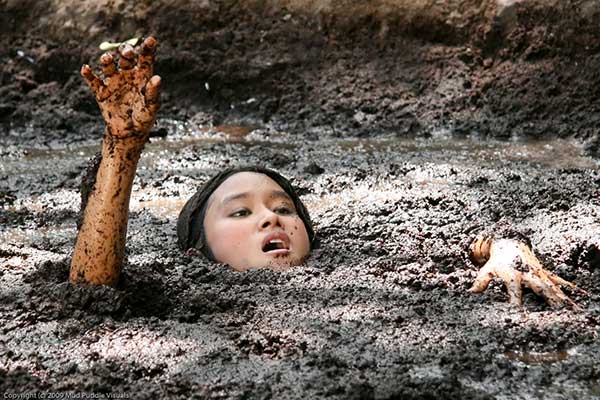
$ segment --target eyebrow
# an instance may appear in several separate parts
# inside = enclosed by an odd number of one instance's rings
[[[292,201],[292,199],[288,194],[288,193],[282,190],[275,190],[271,192],[270,197],[277,199],[279,199],[283,198],[283,199]]]
[[[250,192],[243,192],[234,194],[228,196],[223,199],[220,205],[222,207],[235,200],[242,198],[247,198],[251,196]],[[277,199],[283,199],[287,200],[292,201],[292,199],[285,191],[281,190],[274,190],[270,192],[269,197]]]

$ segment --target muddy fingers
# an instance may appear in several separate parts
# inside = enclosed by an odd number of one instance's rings
[[[129,70],[133,68],[136,63],[136,54],[133,47],[129,44],[125,43],[120,46],[119,49],[120,58],[119,61],[119,68],[123,71]]]
[[[495,270],[496,266],[494,265],[494,261],[490,260],[481,268],[470,290],[471,292],[475,293],[479,293],[485,291],[495,276]]]
[[[120,45],[116,56],[110,53],[103,54],[100,58],[100,66],[104,79],[100,79],[87,64],[82,67],[81,73],[91,89],[97,101],[108,128],[108,134],[121,139],[133,137],[136,146],[147,140],[149,132],[155,120],[159,105],[160,77],[152,76],[154,57],[157,45],[156,38],[149,37],[143,43],[138,53],[134,47],[127,43]]]
[[[146,85],[145,90],[145,99],[147,104],[152,105],[157,104],[158,100],[159,92],[161,84],[161,78],[155,74]]]
[[[561,289],[548,279],[536,273],[528,273],[524,274],[523,285],[530,288],[536,294],[544,297],[550,306],[556,308],[562,305],[569,305],[574,308],[577,308],[574,302],[567,296],[564,293]]]
[[[156,48],[157,43],[155,37],[148,37],[143,42],[141,51],[138,58],[138,68],[140,72],[142,78],[149,79],[153,74],[153,69],[154,59]]]
[[[574,284],[561,278],[555,274],[551,272],[547,271],[549,279],[555,284],[558,285],[568,286],[571,290],[579,291],[582,294],[589,296],[591,294],[585,290],[580,288]]]
[[[578,290],[577,286],[544,269],[540,261],[526,244],[517,240],[509,239],[495,239],[487,237],[477,239],[470,245],[470,257],[473,262],[482,266],[470,291],[476,293],[484,291],[492,279],[497,278],[503,281],[507,289],[510,303],[518,305],[522,305],[522,286],[532,289],[535,293],[544,297],[549,305],[555,308],[565,305],[571,306],[574,310],[579,308],[561,289],[558,285],[565,285]]]
[[[101,69],[105,78],[109,78],[113,76],[117,71],[116,65],[115,65],[113,56],[109,53],[106,53],[101,56],[100,61]]]
[[[159,76],[151,76],[156,40],[153,38],[144,42],[140,64],[136,61],[138,56],[134,48],[128,44],[122,45],[119,49],[118,61],[112,54],[106,53],[100,57],[100,66],[104,79],[95,74],[87,64],[82,67],[81,74],[91,89],[97,101],[104,119],[107,125],[102,147],[102,158],[97,171],[95,183],[88,199],[71,262],[70,281],[79,284],[94,284],[117,285],[124,255],[130,197],[137,166],[142,150],[149,137],[149,132],[156,118],[160,103],[159,99],[161,80]]]
[[[509,297],[509,303],[519,306],[523,305],[522,304],[522,273],[513,273],[506,268],[502,268],[503,272],[499,274],[500,278],[504,281]]]
[[[90,88],[95,97],[98,101],[102,101],[108,94],[104,85],[102,81],[93,71],[90,66],[86,64],[82,66],[80,73]]]
[[[161,78],[155,74],[145,86],[143,91],[144,93],[144,107],[134,113],[136,120],[139,125],[144,125],[153,121],[160,105],[159,98],[159,94],[161,83]]]

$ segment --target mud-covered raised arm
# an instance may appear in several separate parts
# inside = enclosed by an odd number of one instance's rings
[[[537,294],[543,296],[551,307],[558,307],[567,305],[575,309],[579,308],[559,287],[563,285],[586,294],[586,292],[575,285],[544,269],[542,264],[528,245],[522,241],[514,239],[500,239],[489,237],[478,237],[470,246],[470,256],[475,264],[481,265],[478,275],[470,291],[476,293],[484,291],[494,277],[503,281],[507,289],[510,303],[520,306],[522,305],[522,286],[529,287]]]
[[[83,215],[83,221],[78,234],[71,264],[70,281],[74,283],[115,285],[118,281],[125,248],[130,196],[139,158],[156,118],[159,106],[160,77],[152,73],[157,42],[154,37],[145,38],[138,52],[129,44],[120,45],[118,62],[110,53],[103,54],[100,59],[103,78],[97,76],[87,64],[82,67],[81,74],[94,94],[106,124],[102,145],[102,159],[99,165],[94,186],[89,196]]]

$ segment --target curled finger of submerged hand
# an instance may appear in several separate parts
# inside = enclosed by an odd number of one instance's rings
[[[119,55],[120,53],[119,66],[120,68],[125,70],[130,69],[135,65],[135,58],[136,54],[134,48],[130,44],[126,43],[119,46]]]
[[[143,42],[138,59],[138,69],[143,80],[150,79],[153,73],[153,66],[156,47],[156,41],[153,37],[149,37]]]
[[[81,76],[85,78],[85,79],[89,79],[93,73],[91,68],[89,65],[85,64],[81,66],[80,72]]]
[[[157,41],[153,36],[150,36],[146,38],[142,44],[141,54],[145,56],[152,55],[153,55],[156,49]]]
[[[154,104],[158,102],[160,92],[161,80],[160,76],[155,75],[147,82],[145,90],[145,99],[148,104]]]
[[[134,48],[130,44],[126,43],[119,45],[119,53],[121,57],[126,59],[128,60],[132,60],[134,59],[136,54]]]
[[[102,87],[102,82],[99,77],[95,74],[89,65],[85,64],[81,67],[80,73],[97,98]]]
[[[104,53],[101,57],[100,59],[100,63],[102,71],[105,77],[109,77],[113,75],[116,71],[116,66],[114,62],[114,57],[109,53]]]
[[[477,238],[473,241],[469,247],[469,257],[475,265],[483,265],[489,260],[490,256],[490,249],[492,241],[490,237],[483,236]]]

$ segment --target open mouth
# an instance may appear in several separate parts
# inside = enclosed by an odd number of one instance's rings
[[[266,253],[272,253],[277,254],[284,253],[289,251],[289,239],[286,234],[276,233],[277,234],[272,234],[266,237],[263,243],[262,247],[262,251]]]

